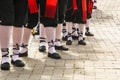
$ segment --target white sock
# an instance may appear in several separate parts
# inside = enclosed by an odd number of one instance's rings
[[[2,61],[1,62],[2,64],[8,62],[9,63],[10,62],[9,57],[2,57]]]
[[[60,43],[60,39],[56,39],[55,44],[57,46],[62,46],[61,41]]]
[[[77,28],[73,27],[72,30],[72,36],[78,36]]]
[[[79,35],[78,41],[84,40],[83,39],[83,34],[81,32]]]
[[[78,41],[84,40],[83,39],[83,37],[81,36],[79,36]]]
[[[82,34],[83,38],[85,35],[85,24],[79,24],[79,33]]]
[[[39,30],[39,34],[41,35],[38,36],[45,38],[46,38],[46,32],[45,28],[43,24],[40,24]]]
[[[62,35],[61,33],[62,33],[63,24],[58,24],[56,29],[55,30],[55,38],[57,39],[61,39]]]
[[[9,64],[9,49],[7,48],[2,48],[1,51],[2,55],[2,59],[1,63],[4,64],[2,63],[8,62]]]
[[[66,25],[66,23],[63,23],[62,35],[64,37],[66,37],[68,34],[68,30],[66,29],[68,29]]]
[[[41,42],[40,41],[39,46],[46,46],[46,42]]]
[[[54,43],[56,44],[54,45],[58,46],[62,46],[61,42],[58,41]]]
[[[17,44],[15,45],[13,45],[13,53],[12,57],[13,61],[19,60],[19,45]]]
[[[12,59],[13,61],[20,60],[19,55],[15,55],[15,53],[12,57]]]
[[[51,53],[51,54],[56,52],[54,45],[55,37],[55,32],[56,28],[50,27],[46,27],[45,30],[46,28],[46,32],[48,44],[48,52]]]
[[[73,23],[71,22],[66,22],[66,26],[68,27],[68,33],[72,33],[72,31]]]
[[[77,29],[78,28],[77,24],[74,23],[72,29],[72,35],[74,36],[78,36]]]
[[[45,46],[46,44],[46,38],[42,37],[40,37],[40,41],[39,46]]]
[[[56,53],[55,47],[54,46],[54,42],[52,41],[50,42],[48,42],[48,47],[49,45],[48,50],[48,52],[52,54],[52,53]]]
[[[20,54],[24,53],[29,50],[27,49],[29,48],[20,47]]]
[[[10,60],[9,59],[9,55],[6,54],[8,54],[8,52],[2,52],[2,57],[3,55],[1,63],[4,64],[2,63],[8,62],[8,64]],[[4,56],[5,55],[7,55],[8,56]]]
[[[93,6],[97,6],[97,2],[95,1],[94,0]]]
[[[55,53],[56,53],[55,47],[50,47],[49,49],[48,47],[48,52],[52,54]]]
[[[69,34],[68,33],[66,29],[63,29],[62,32],[63,35],[61,36],[65,37]]]
[[[67,38],[69,39],[67,40],[71,40],[72,42],[72,36]]]

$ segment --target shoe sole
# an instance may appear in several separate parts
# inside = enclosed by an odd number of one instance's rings
[[[1,66],[1,70],[10,70],[10,68],[2,68]]]

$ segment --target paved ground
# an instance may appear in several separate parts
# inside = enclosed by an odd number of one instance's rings
[[[70,50],[66,52],[59,51],[59,52],[62,56],[62,59],[60,60],[56,60],[50,59],[46,57],[47,53],[42,53],[38,52],[38,39],[37,37],[33,39],[31,36],[31,40],[29,48],[29,57],[27,58],[23,58],[26,63],[26,67],[22,68],[18,68],[11,66],[11,70],[9,71],[1,71],[0,69],[0,80],[120,80],[120,0],[98,0],[98,9],[93,11],[93,17],[91,21],[91,31],[96,35],[93,37],[86,37],[87,45],[88,46],[79,46],[77,45],[77,41],[74,42],[72,46],[69,46]],[[62,43],[65,44],[65,42]]]

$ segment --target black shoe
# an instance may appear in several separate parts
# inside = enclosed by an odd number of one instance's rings
[[[66,43],[66,45],[72,45],[72,41],[70,40],[69,39]]]
[[[48,51],[48,57],[49,57],[53,59],[61,59],[61,56],[57,53],[49,53]]]
[[[55,46],[56,51],[57,50],[61,50],[68,51],[68,48],[67,48],[63,46]]]
[[[97,6],[93,6],[93,9],[97,9]]]
[[[85,32],[85,35],[88,36],[93,36],[95,35],[90,32]]]
[[[1,65],[1,70],[10,70],[10,63],[6,62],[2,64]]]
[[[79,42],[78,40],[78,45],[86,45],[86,42],[84,40],[80,40]]]
[[[84,40],[85,40],[84,36],[83,39]]]
[[[78,40],[78,36],[72,36],[73,41],[74,40]]]
[[[62,38],[63,41],[67,41],[68,36],[67,38],[67,36],[63,37]]]
[[[19,53],[19,57],[27,57],[28,55],[28,51],[27,51],[23,53]]]
[[[46,50],[46,46],[39,46],[39,52],[45,52]]]
[[[24,67],[25,66],[24,62],[20,60],[16,60],[16,61],[11,60],[11,62],[14,66],[19,67]]]

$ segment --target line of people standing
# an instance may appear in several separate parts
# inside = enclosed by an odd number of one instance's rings
[[[94,35],[89,32],[89,19],[91,18],[92,10],[91,11],[93,3],[92,0],[1,0],[0,3],[0,44],[2,57],[1,64],[1,69],[4,70],[9,70],[10,68],[10,61],[11,61],[12,64],[17,67],[23,67],[26,65],[25,64],[21,59],[20,57],[24,57],[28,56],[28,46],[31,30],[38,22],[39,19],[40,21],[40,42],[39,51],[45,52],[46,48],[45,44],[47,40],[48,46],[48,57],[55,59],[61,59],[61,58],[60,54],[55,50],[62,50],[66,51],[69,49],[65,47],[64,47],[61,42],[62,37],[61,36],[62,29],[64,30],[66,29],[66,34],[65,36],[67,41],[66,43],[67,45],[71,45],[72,43],[72,36],[74,32],[73,32],[76,28],[75,26],[77,25],[78,26],[77,31],[78,35],[77,37],[79,46],[80,45],[86,45],[84,37],[84,29],[86,22],[88,26],[86,29],[88,33],[88,35],[92,36]],[[9,49],[10,35],[12,31],[13,49],[12,47],[13,53],[13,55],[11,55],[11,60],[10,60],[9,55]],[[63,29],[63,23],[66,22],[67,29],[66,27]],[[26,16],[27,13],[27,18]],[[21,51],[20,49],[21,46]],[[72,29],[73,27],[73,31]]]

